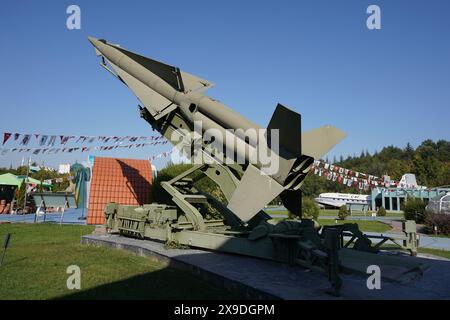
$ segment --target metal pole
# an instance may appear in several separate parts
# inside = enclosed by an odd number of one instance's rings
[[[26,205],[27,199],[27,186],[28,176],[29,178],[30,165],[31,157],[29,157],[27,170],[27,174],[25,180],[24,179],[25,187],[24,203],[23,206],[23,213],[24,213]],[[35,223],[36,221],[36,215],[35,217]]]
[[[80,179],[83,179],[82,183],[83,191],[83,199],[82,210],[82,214],[81,218],[83,221],[84,217],[84,212],[86,205],[86,199],[87,193],[86,186],[86,182],[84,178],[85,178],[85,172],[83,171],[82,175],[80,175]],[[84,169],[83,169],[82,170],[86,170]],[[81,188],[81,183],[80,186]],[[301,199],[300,200],[301,202]]]
[[[4,240],[3,247],[4,248],[2,256],[0,260],[0,267],[3,263],[3,262],[6,252],[7,248],[8,248],[11,236],[11,233],[7,233],[5,236]]]
[[[6,247],[3,251],[3,252],[0,262],[0,267],[2,265],[6,252]]]

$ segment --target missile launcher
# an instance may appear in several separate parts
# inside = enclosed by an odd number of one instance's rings
[[[390,241],[415,254],[418,244],[414,222],[406,223],[403,234],[396,237],[380,237],[378,244],[373,244],[369,237],[360,231],[357,224],[350,224],[322,227],[310,219],[276,221],[264,211],[265,206],[279,196],[285,208],[301,218],[301,187],[315,158],[319,159],[347,135],[343,131],[328,125],[306,132],[301,132],[301,115],[279,103],[266,129],[247,119],[237,112],[203,93],[214,85],[209,81],[182,71],[178,68],[143,56],[106,41],[88,37],[101,59],[101,65],[127,86],[140,101],[140,115],[190,160],[196,160],[200,154],[201,161],[194,161],[192,167],[169,181],[162,182],[162,187],[171,196],[172,204],[147,204],[140,206],[127,206],[110,203],[105,207],[106,223],[108,229],[124,235],[143,239],[148,238],[200,248],[250,256],[298,265],[325,273],[331,283],[331,293],[338,295],[342,283],[339,273],[345,270],[365,272],[371,263],[386,267],[393,272],[384,272],[383,276],[397,281],[421,272],[425,266],[398,257],[378,254],[381,244]],[[202,187],[201,179],[210,179],[222,195]],[[262,155],[271,155],[265,159]]]

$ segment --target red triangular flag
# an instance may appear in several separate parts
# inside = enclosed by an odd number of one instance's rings
[[[3,141],[3,145],[5,144],[12,134],[10,133],[6,133],[5,131]]]

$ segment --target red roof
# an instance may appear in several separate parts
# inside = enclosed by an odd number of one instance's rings
[[[113,158],[95,157],[93,166],[88,209],[87,224],[103,224],[105,220],[104,217],[104,207],[109,202],[115,202],[119,204],[138,205],[150,203],[151,186],[152,178],[152,170],[149,160],[123,159]]]

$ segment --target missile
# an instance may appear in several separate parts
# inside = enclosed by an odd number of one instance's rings
[[[222,161],[223,166],[234,162],[238,159],[243,159],[242,167],[244,172],[237,187],[228,203],[228,208],[244,222],[248,221],[279,194],[286,208],[295,214],[300,215],[300,188],[314,160],[319,159],[346,136],[344,132],[332,126],[325,126],[301,133],[301,115],[283,105],[278,104],[266,130],[220,102],[209,97],[203,93],[214,85],[209,81],[182,71],[178,68],[127,50],[116,44],[109,43],[105,40],[87,37],[102,60],[101,65],[126,85],[133,92],[143,105],[141,113],[150,124],[173,144],[178,142],[174,133],[187,132],[195,138],[194,130],[196,122],[201,124],[201,133],[202,145],[212,145],[208,148],[201,147],[201,151],[216,161]],[[271,159],[275,159],[276,169],[269,170],[256,155],[263,146],[271,152]],[[264,131],[264,136],[248,133],[259,132]],[[207,138],[209,132],[217,133]],[[271,135],[275,128],[277,135]]]

